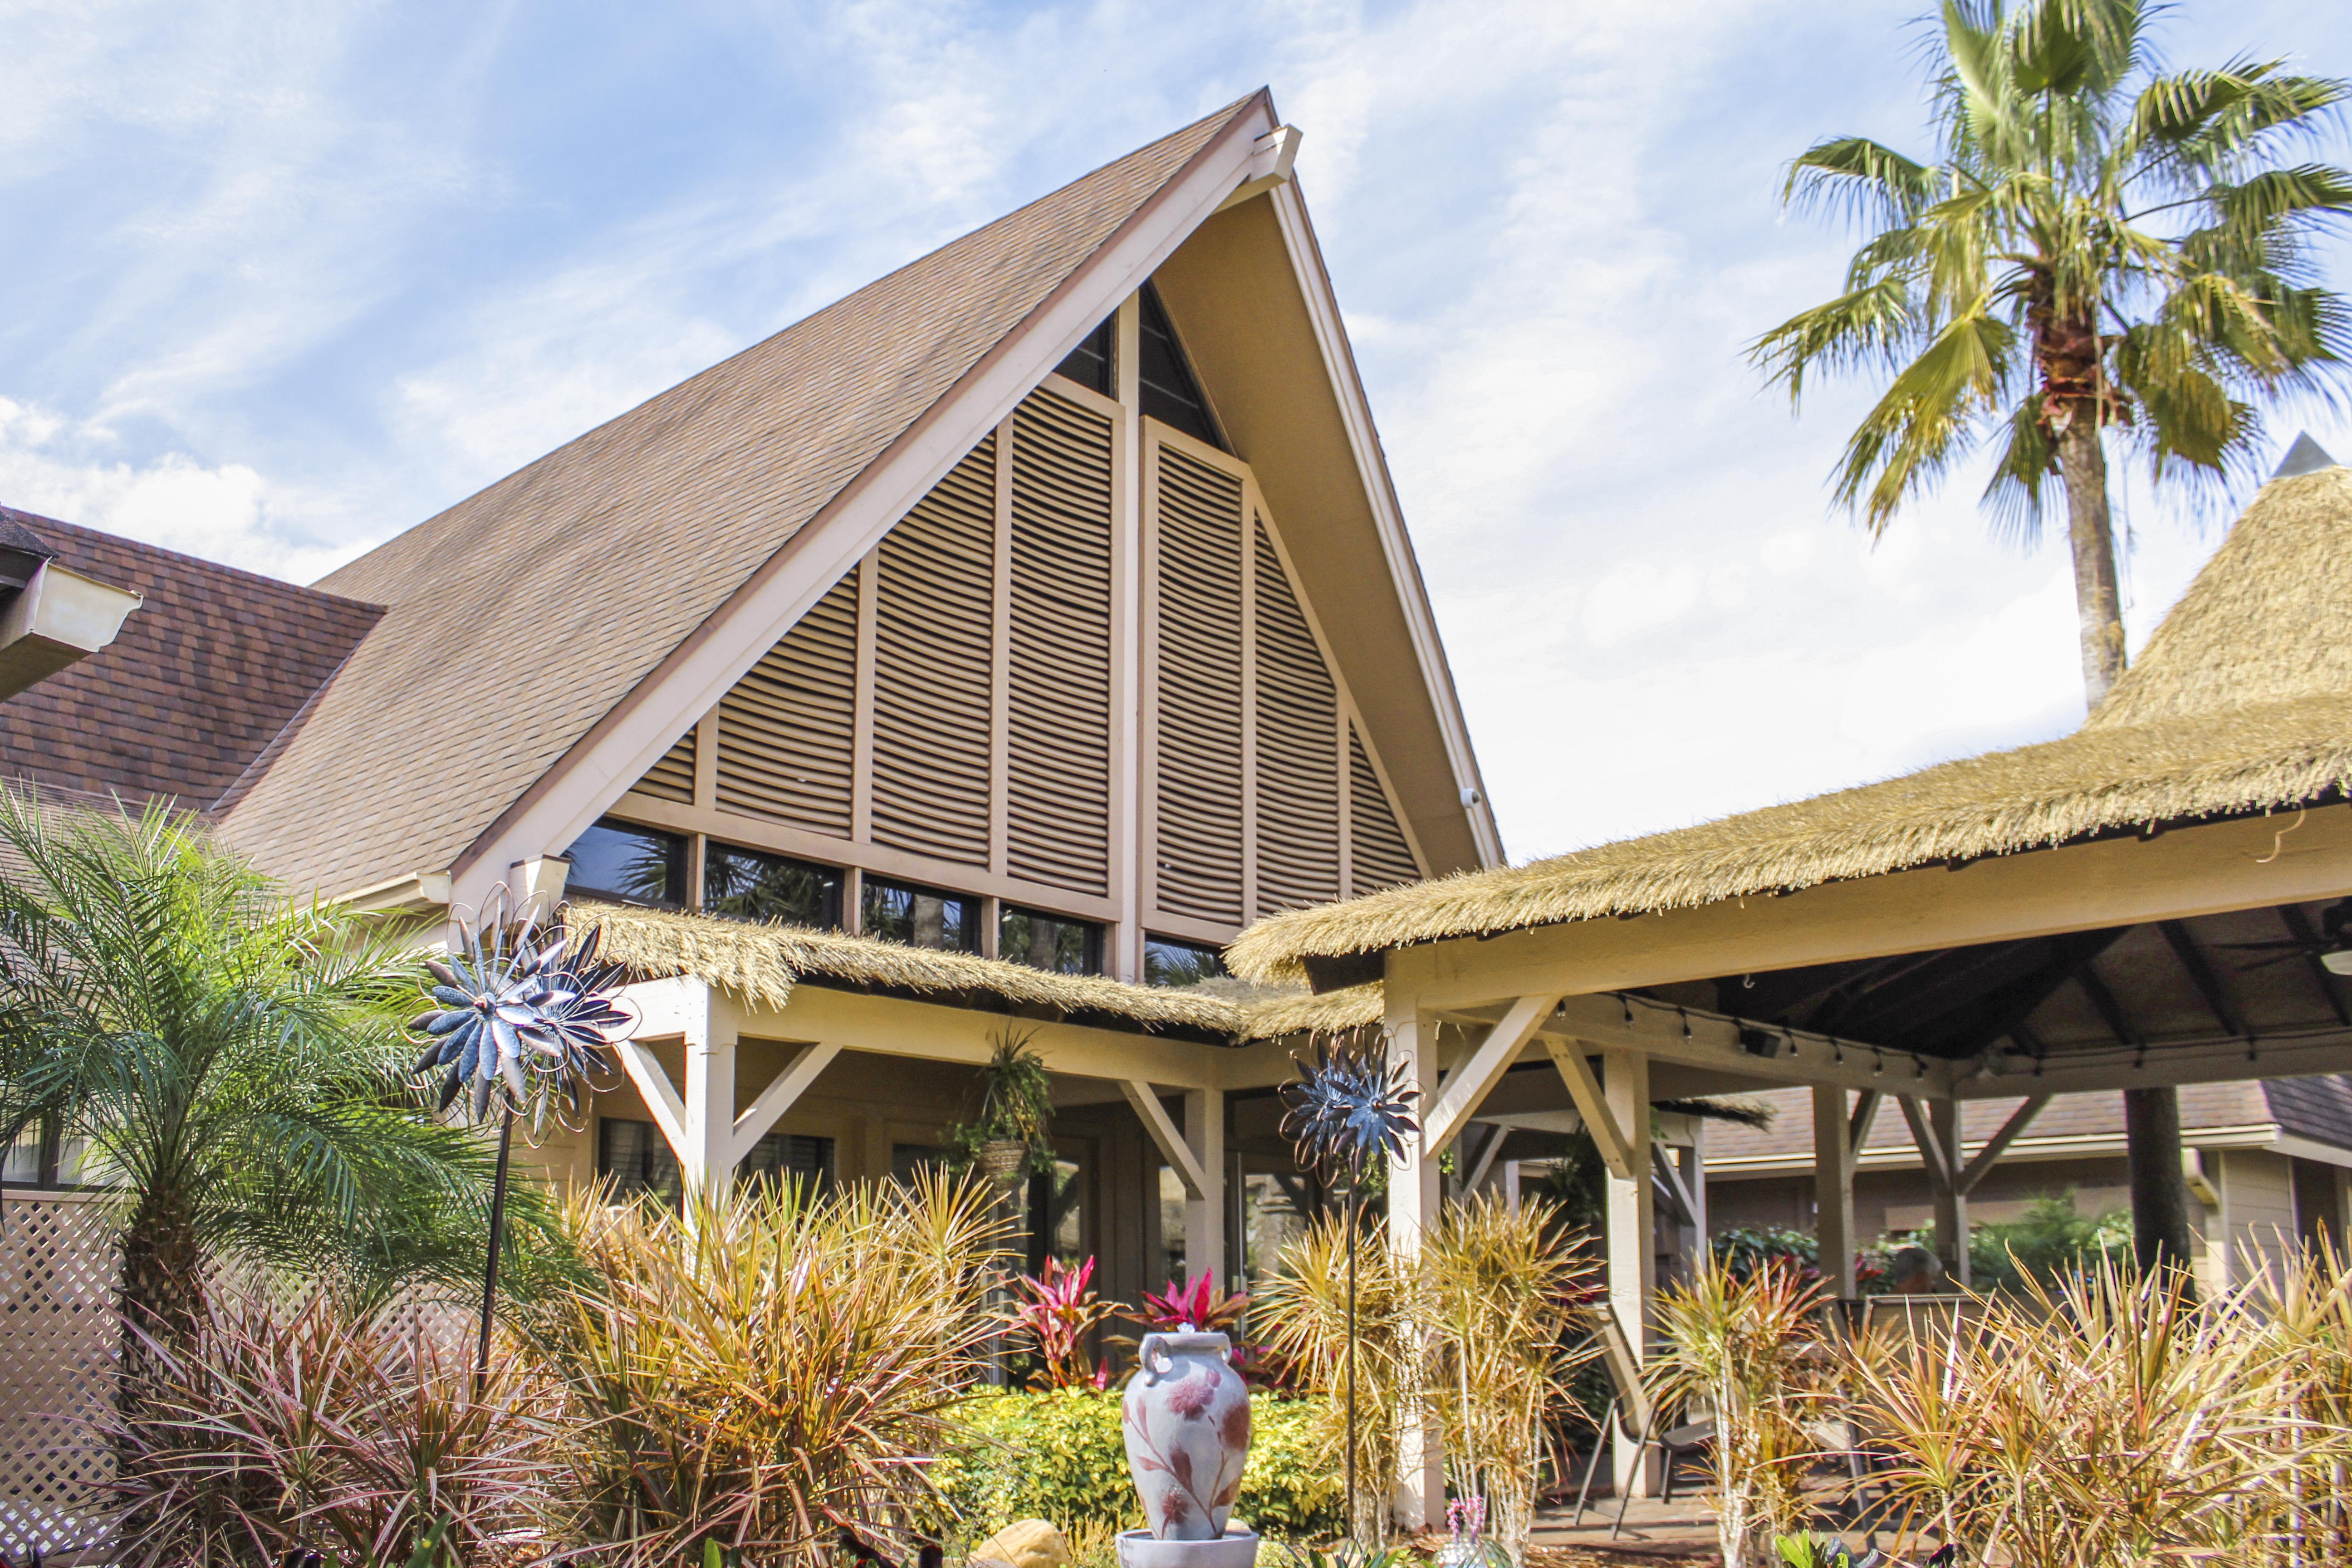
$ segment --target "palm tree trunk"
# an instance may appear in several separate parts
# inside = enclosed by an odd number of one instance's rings
[[[177,1355],[193,1346],[205,1307],[204,1268],[190,1203],[177,1191],[163,1190],[147,1194],[132,1215],[122,1243],[121,1366],[117,1402],[127,1414],[135,1413],[159,1368],[154,1349]]]
[[[2090,708],[2095,710],[2125,668],[2125,641],[2104,454],[2095,405],[2079,405],[2060,434],[2059,458],[2067,498],[2085,691]],[[2128,1173],[2134,1215],[2137,1259],[2143,1271],[2189,1264],[2190,1245],[2177,1089],[2164,1087],[2125,1090]]]
[[[2137,1263],[2143,1273],[2191,1267],[2190,1237],[2177,1089],[2167,1087],[2125,1089],[2126,1125]]]
[[[2096,419],[2086,410],[2069,421],[2059,440],[2060,467],[2068,499],[2070,544],[2074,563],[2084,677],[2089,706],[2095,710],[2125,668],[2125,641],[2104,454]]]

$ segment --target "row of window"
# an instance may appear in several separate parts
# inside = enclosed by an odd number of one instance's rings
[[[719,917],[832,929],[844,926],[842,870],[713,840],[706,840],[700,909]],[[689,905],[688,839],[685,836],[606,819],[589,828],[571,847],[567,888],[576,893],[669,908]],[[982,951],[982,900],[974,896],[907,885],[868,876],[862,879],[858,928],[865,934],[917,947],[978,953]],[[1088,975],[1102,973],[1102,926],[1003,903],[999,910],[996,949],[999,958],[1055,973]],[[1224,973],[1217,949],[1196,943],[1150,936],[1146,941],[1145,980],[1150,984],[1184,986]]]

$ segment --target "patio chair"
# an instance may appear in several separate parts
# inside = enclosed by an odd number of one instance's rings
[[[1601,1308],[1597,1333],[1601,1342],[1602,1360],[1615,1387],[1612,1398],[1596,1432],[1593,1451],[1585,1468],[1570,1528],[1580,1525],[1588,1505],[1591,1487],[1603,1458],[1612,1429],[1636,1443],[1635,1468],[1652,1447],[1664,1455],[1664,1475],[1662,1501],[1672,1500],[1675,1465],[1709,1449],[1716,1435],[1713,1420],[1688,1421],[1669,1426],[1662,1425],[1663,1412],[1655,1407],[1640,1376],[1629,1339],[1610,1306]],[[1622,1492],[1610,1539],[1620,1536],[1632,1493],[1630,1486]]]

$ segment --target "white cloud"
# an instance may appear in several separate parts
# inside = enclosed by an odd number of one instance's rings
[[[12,310],[1,322],[0,500],[302,580],[921,251],[1265,80],[1307,137],[1299,166],[1413,529],[1507,841],[1522,857],[1814,792],[2062,730],[2080,712],[2069,585],[2056,542],[2026,555],[1990,542],[1964,477],[1872,546],[1828,506],[1823,483],[1859,395],[1832,392],[1793,422],[1742,357],[1756,331],[1835,285],[1843,240],[1773,209],[1779,163],[1815,135],[1858,129],[1916,145],[1922,118],[1903,12],[1876,0],[1417,0],[1141,8],[1116,0],[992,7],[977,0],[692,1],[665,13],[78,0],[0,14],[15,96],[0,126],[0,218],[43,241],[12,257]],[[2352,22],[2277,0],[2248,0],[2224,16],[2176,18],[2175,56],[2204,59],[2290,37],[2341,75]],[[2132,626],[2141,637],[2212,544],[2133,501]],[[2319,430],[2352,457],[2352,426]]]
[[[356,540],[323,547],[289,540],[284,528],[287,512],[299,509],[248,465],[206,466],[183,453],[170,452],[141,461],[94,459],[93,454],[113,444],[104,430],[73,426],[54,414],[0,398],[0,492],[13,507],[288,580],[308,582],[362,552],[370,541]]]

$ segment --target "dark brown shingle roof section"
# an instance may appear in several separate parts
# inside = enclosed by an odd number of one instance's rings
[[[922,419],[1263,95],[1233,104],[902,268],[568,444],[332,574],[321,585],[391,606],[295,739],[229,816],[230,835],[288,881],[335,893],[459,862],[500,817],[867,468],[919,429]],[[426,761],[459,732],[468,742],[444,765]]]
[[[0,521],[29,527],[63,566],[142,595],[145,605],[127,619],[111,645],[0,704],[0,777],[28,780],[46,790],[118,795],[134,805],[164,795],[194,809],[211,810],[260,754],[280,737],[383,614],[379,607],[49,519],[0,509]]]

